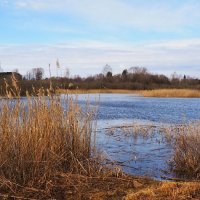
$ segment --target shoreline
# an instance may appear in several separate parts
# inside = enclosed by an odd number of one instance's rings
[[[130,90],[118,89],[58,89],[56,92],[56,93],[61,94],[136,94],[134,90]]]
[[[132,94],[141,96],[145,97],[170,98],[200,98],[200,90],[192,89],[163,89],[145,90],[134,90],[116,89],[87,89],[89,90],[83,89],[71,89],[73,90],[67,89],[59,89],[55,92],[58,94]]]

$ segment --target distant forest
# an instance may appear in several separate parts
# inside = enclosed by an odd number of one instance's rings
[[[176,73],[172,74],[170,78],[162,74],[154,74],[149,72],[146,68],[142,67],[132,67],[128,69],[124,69],[120,74],[113,75],[112,69],[108,64],[103,68],[102,73],[91,76],[85,78],[78,76],[71,78],[69,75],[69,70],[64,77],[59,77],[43,78],[44,70],[41,68],[36,68],[30,73],[25,76],[17,81],[21,89],[21,95],[25,95],[25,92],[35,90],[36,94],[40,87],[45,89],[50,87],[50,81],[51,85],[54,89],[58,88],[63,89],[116,89],[141,90],[147,90],[168,88],[193,89],[200,89],[200,79],[187,76],[188,75],[179,75]],[[5,94],[5,84],[3,78],[0,78],[0,82],[1,88],[0,92]],[[11,78],[6,77],[8,82],[11,86]]]

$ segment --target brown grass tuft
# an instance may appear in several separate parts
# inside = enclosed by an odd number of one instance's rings
[[[175,141],[173,145],[174,149],[174,154],[172,160],[172,168],[174,172],[178,175],[184,177],[182,178],[196,179],[200,179],[200,123],[191,123],[191,124],[184,126],[180,127],[177,133],[176,134]]]
[[[164,182],[157,185],[158,186],[150,187],[140,190],[137,192],[132,192],[125,197],[124,200],[164,200],[162,199],[169,200],[183,200],[196,199],[196,200],[200,198],[200,183],[196,182],[192,183],[178,183],[168,182]]]

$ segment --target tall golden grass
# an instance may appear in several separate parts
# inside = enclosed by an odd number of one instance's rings
[[[67,94],[65,93],[70,94],[96,94],[107,93],[122,94],[133,94],[136,93],[132,90],[118,89],[86,89],[88,90],[84,89],[69,89],[71,90],[67,89],[58,89],[57,88],[56,93],[61,94]]]
[[[56,92],[58,94],[86,94],[95,93],[99,94],[104,93],[108,93],[113,94],[111,93],[118,94],[134,94],[141,95],[145,97],[163,97],[174,98],[178,97],[183,98],[199,98],[200,96],[200,90],[194,89],[163,89],[145,90],[134,90],[116,89],[88,89],[90,90],[78,89],[69,90],[63,89],[57,89]]]
[[[196,179],[200,180],[200,123],[192,123],[185,126],[180,127],[177,132],[176,135],[175,140],[173,144],[174,152],[172,160],[172,168],[175,173],[180,176],[187,179]]]
[[[200,95],[200,90],[188,89],[156,89],[154,90],[147,90],[137,91],[137,93],[143,95],[141,96],[150,97],[165,97],[174,98],[178,97],[185,98],[194,98],[198,97],[199,99]]]
[[[89,176],[94,173],[92,163],[93,146],[92,137],[92,124],[93,112],[86,109],[82,110],[73,99],[61,99],[60,96],[53,96],[49,93],[45,97],[45,91],[41,89],[36,97],[31,96],[27,93],[26,99],[20,98],[19,93],[20,91],[13,78],[12,90],[6,90],[7,96],[0,99],[0,187],[1,191],[7,191],[13,194],[17,193],[21,190],[27,189],[31,191],[43,190],[47,192],[47,186],[51,184],[51,179],[60,173],[72,173]]]

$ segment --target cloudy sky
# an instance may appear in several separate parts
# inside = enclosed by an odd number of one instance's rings
[[[22,74],[24,74],[33,67],[43,67],[48,77],[48,65],[50,62],[53,73],[56,74],[56,60],[58,57],[63,73],[65,68],[69,68],[72,75],[78,74],[84,76],[100,73],[105,64],[111,65],[114,73],[119,73],[125,68],[133,66],[143,66],[148,68],[152,73],[162,73],[169,75],[176,71],[177,73],[200,77],[200,0],[88,0],[0,0],[0,58],[1,66],[4,71],[11,71],[17,67]]]

